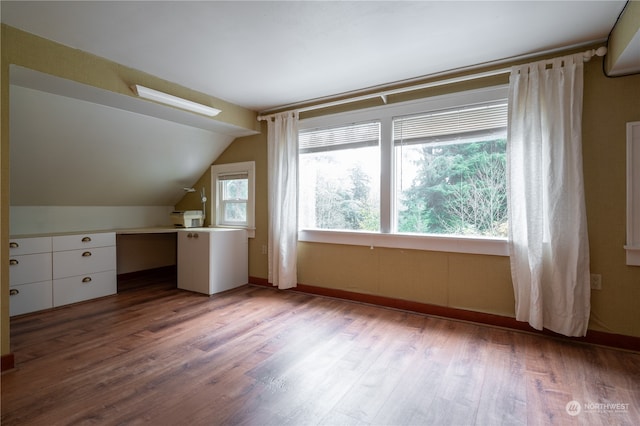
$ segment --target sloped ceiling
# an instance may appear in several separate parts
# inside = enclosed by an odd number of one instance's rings
[[[10,90],[11,186],[11,205],[18,206],[34,205],[61,206],[174,206],[184,195],[183,186],[191,186],[235,138],[240,133],[226,129],[222,132],[181,123],[179,117],[173,121],[123,109],[12,84]]]
[[[640,73],[640,1],[629,1],[613,29],[608,40],[608,46],[609,50],[606,57],[605,66],[605,71],[608,76],[621,76],[631,74]]]

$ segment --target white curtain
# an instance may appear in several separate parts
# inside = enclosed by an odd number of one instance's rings
[[[268,120],[268,281],[281,290],[297,286],[297,197],[298,131],[297,126],[298,114],[294,112],[275,114],[273,119]]]
[[[584,195],[582,164],[581,129],[583,90],[583,54],[578,54],[565,57],[513,67],[511,71],[509,95],[508,160],[510,248],[510,260],[516,303],[516,319],[527,322],[536,329],[545,328],[569,336],[585,336],[590,312],[590,287],[589,250]]]

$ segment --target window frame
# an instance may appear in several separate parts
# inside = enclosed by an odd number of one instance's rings
[[[377,138],[374,143],[370,140],[363,144],[357,142],[354,144],[330,144],[337,149],[325,149],[327,146],[311,148],[312,149],[301,148],[302,143],[299,139],[298,161],[299,165],[298,176],[298,185],[301,185],[303,178],[301,171],[303,165],[302,156],[319,152],[325,153],[328,152],[342,152],[343,149],[349,150],[354,149],[371,148],[375,148],[377,158],[380,158],[379,149],[380,151],[380,124],[379,120],[372,120],[360,123],[350,123],[346,126],[340,126],[340,128],[354,126],[369,127],[376,128]],[[312,229],[342,232],[376,232],[370,231],[350,229],[316,228]],[[299,196],[298,203],[298,225],[301,229],[302,223],[300,213],[303,210]],[[374,186],[368,189],[378,188],[380,182],[379,179]],[[323,131],[328,128],[313,129]],[[379,175],[379,170],[377,170],[375,175]],[[299,188],[298,195],[300,196],[301,192]],[[299,135],[303,132],[299,131]],[[349,148],[344,147],[349,146]]]
[[[626,176],[627,180],[626,219],[627,230],[626,235],[626,243],[624,247],[626,251],[626,265],[633,266],[640,266],[640,173],[637,171],[640,170],[640,121],[626,123],[626,147],[627,163]]]
[[[255,238],[255,161],[221,164],[215,164],[211,166],[211,193],[213,202],[212,209],[213,222],[216,227],[246,229],[249,238]],[[225,223],[223,219],[224,216],[222,210],[224,204],[221,198],[223,194],[219,189],[222,181],[219,177],[229,175],[236,175],[239,174],[246,174],[248,182],[246,224],[233,224]]]
[[[226,226],[247,226],[248,219],[247,210],[249,202],[248,187],[248,173],[239,173],[237,174],[218,174],[218,190],[220,190],[217,198],[219,205],[218,213],[220,213],[218,220],[219,225]],[[247,180],[247,198],[238,199],[226,198],[225,196],[228,190],[227,183],[235,180]],[[239,221],[228,220],[226,217],[226,209],[228,205],[241,204],[245,212],[245,220]],[[229,179],[229,176],[239,177],[236,179]]]
[[[380,232],[373,232],[309,229],[298,229],[298,241],[364,246],[412,249],[505,256],[509,254],[507,238],[471,236],[458,236],[434,234],[405,234],[394,232],[395,213],[394,198],[394,161],[393,120],[401,116],[460,107],[504,100],[508,99],[508,84],[432,97],[423,99],[364,109],[309,118],[300,120],[298,126],[299,130],[346,125],[354,123],[376,120],[381,123],[380,206]]]

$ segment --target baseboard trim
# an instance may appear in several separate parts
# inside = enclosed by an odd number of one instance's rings
[[[317,295],[336,298],[414,312],[452,319],[466,321],[539,334],[573,341],[599,345],[640,352],[640,337],[622,335],[593,330],[588,330],[586,337],[568,337],[546,330],[539,331],[533,328],[528,324],[511,317],[473,311],[387,297],[307,285],[299,284],[294,288],[290,290]],[[256,277],[249,277],[250,284],[272,287],[267,279]]]
[[[0,371],[3,372],[14,369],[15,367],[15,360],[13,352],[8,354],[2,355],[0,358]]]

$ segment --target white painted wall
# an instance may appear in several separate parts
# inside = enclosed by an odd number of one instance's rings
[[[147,227],[172,226],[169,214],[173,211],[173,206],[10,206],[10,232],[11,236],[47,233],[72,232],[76,231],[83,232],[94,230],[104,230]]]
[[[194,184],[213,162],[232,141],[234,137],[144,115],[18,86],[11,86],[10,98],[11,206],[160,206],[175,205],[184,195],[182,187]]]

